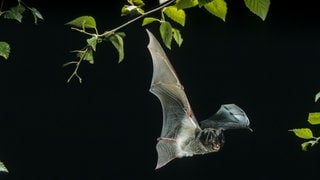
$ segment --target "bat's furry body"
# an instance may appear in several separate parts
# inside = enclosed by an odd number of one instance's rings
[[[161,133],[156,147],[158,154],[158,160],[156,168],[157,169],[165,165],[172,160],[176,158],[191,156],[195,154],[204,154],[219,151],[224,143],[223,131],[227,129],[244,128],[249,128],[249,120],[244,111],[235,104],[223,104],[216,114],[206,120],[200,122],[200,127],[193,113],[183,88],[172,66],[160,44],[151,32],[147,30],[150,42],[149,40],[148,48],[152,57],[153,65],[153,74],[150,91],[160,99],[162,105],[163,115],[163,124]]]

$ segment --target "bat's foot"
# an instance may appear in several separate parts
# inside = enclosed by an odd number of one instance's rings
[[[158,136],[157,141],[163,140],[167,141],[176,142],[176,140],[172,138],[160,137],[159,138]]]

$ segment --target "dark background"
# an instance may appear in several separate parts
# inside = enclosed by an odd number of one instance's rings
[[[308,111],[319,111],[319,107],[314,101],[314,95],[320,90],[319,65],[320,28],[317,6],[310,1],[297,3],[290,1],[280,3],[273,0],[266,21],[262,21],[247,9],[242,1],[228,1],[228,14],[225,22],[198,8],[186,10],[187,20],[184,28],[180,28],[184,39],[183,45],[179,48],[174,44],[171,51],[167,53],[184,86],[194,112],[199,121],[212,115],[223,103],[235,103],[244,109],[251,121],[252,132],[245,130],[234,130],[225,132],[226,144],[220,152],[190,158],[176,159],[163,168],[155,171],[157,156],[155,148],[157,138],[160,134],[162,123],[162,113],[160,103],[157,98],[148,91],[152,74],[151,58],[146,48],[148,40],[145,28],[140,26],[141,20],[122,29],[127,35],[125,39],[125,61],[118,65],[117,52],[109,42],[98,45],[94,66],[83,62],[78,73],[83,77],[83,83],[79,84],[75,79],[67,85],[66,81],[73,70],[73,66],[62,68],[62,64],[74,59],[74,55],[69,52],[84,46],[86,36],[71,30],[65,23],[79,16],[90,15],[96,18],[98,29],[102,32],[120,25],[131,17],[120,17],[120,10],[125,1],[104,2],[100,1],[24,1],[29,5],[37,8],[45,18],[38,26],[34,25],[32,15],[25,13],[22,24],[11,20],[0,19],[0,39],[11,44],[12,50],[9,60],[0,61],[0,159],[9,168],[10,174],[0,174],[0,179],[39,179],[43,180],[86,179],[90,180],[111,179],[247,179],[295,179],[302,178],[317,179],[317,172],[319,168],[319,144],[305,152],[301,151],[300,146],[303,140],[296,138],[288,129],[304,127],[311,127],[315,135],[319,135],[318,127],[313,127],[307,123]],[[147,26],[159,38],[158,24]],[[156,3],[148,1],[145,10],[155,7]]]

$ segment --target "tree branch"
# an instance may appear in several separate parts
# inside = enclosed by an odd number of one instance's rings
[[[64,67],[72,64],[76,64],[74,65],[76,66],[73,72],[70,76],[67,81],[68,84],[75,75],[78,79],[80,83],[82,83],[82,79],[78,74],[78,70],[81,63],[86,55],[88,51],[88,48],[86,48],[84,54],[80,57],[79,61],[73,61],[66,63],[63,65]]]
[[[109,31],[105,31],[104,33],[100,34],[99,35],[97,29],[95,29],[96,31],[96,33],[90,33],[84,30],[72,27],[71,29],[85,34],[90,36],[94,36],[98,38],[97,39],[106,37],[109,34],[113,33],[126,26],[154,12],[158,11],[167,6],[175,2],[175,0],[171,0],[163,4],[156,8],[144,13],[137,17]],[[84,53],[80,58],[78,61],[72,61],[64,64],[63,67],[73,64],[75,65],[75,68],[73,72],[70,76],[67,81],[69,83],[75,75],[76,78],[77,77],[81,84],[82,80],[81,78],[78,74],[78,70],[81,63],[84,59],[84,58],[87,53],[88,49],[86,48]]]
[[[152,13],[162,9],[163,8],[173,3],[174,1],[175,3],[175,0],[171,0],[167,2],[156,8],[144,13],[137,17],[117,27],[109,31],[105,31],[103,34],[97,35],[100,37],[108,35],[110,33],[111,33],[115,32],[124,27],[144,17]]]

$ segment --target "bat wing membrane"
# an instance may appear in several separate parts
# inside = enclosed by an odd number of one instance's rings
[[[183,92],[180,88],[175,85],[159,83],[160,84],[154,84],[150,89],[151,92],[159,98],[162,106],[163,118],[163,124],[161,133],[161,137],[170,138],[175,139],[179,130],[184,123],[192,123],[187,120],[186,121],[188,114],[187,116],[188,108],[188,103],[185,99]],[[187,122],[182,122],[185,121]]]
[[[149,36],[149,40],[148,48],[152,57],[153,65],[153,75],[150,90],[154,95],[158,97],[161,103],[163,112],[163,125],[161,133],[161,137],[170,138],[174,139],[182,126],[197,128],[198,124],[195,118],[190,119],[188,116],[193,115],[185,93],[181,84],[173,68],[160,44],[151,32],[147,30]]]
[[[157,96],[160,101],[162,106],[163,116],[163,124],[160,137],[156,147],[158,154],[158,160],[157,164],[156,169],[161,167],[177,157],[178,157],[181,150],[178,143],[178,138],[189,138],[187,136],[191,136],[199,126],[193,114],[186,95],[182,86],[175,72],[164,51],[159,43],[152,33],[147,30],[149,41],[148,48],[152,57],[153,67],[153,73],[151,85],[150,92]]]
[[[250,129],[249,125],[250,125],[249,119],[248,118],[246,114],[241,108],[234,104],[223,104],[225,105],[221,105],[220,109],[211,117],[205,120],[200,122],[201,129],[202,128],[212,128],[225,130],[230,129],[238,129],[245,128]]]
[[[173,141],[160,140],[157,144],[156,147],[158,155],[158,159],[156,169],[157,169],[165,165],[169,162],[177,157],[177,150],[176,143]]]

